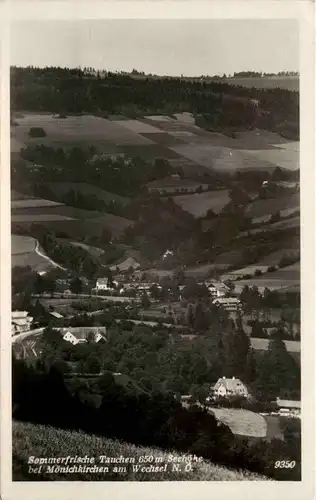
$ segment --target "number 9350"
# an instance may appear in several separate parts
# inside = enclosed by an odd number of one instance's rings
[[[275,464],[275,468],[279,468],[292,469],[295,467],[296,463],[295,461],[276,461]]]

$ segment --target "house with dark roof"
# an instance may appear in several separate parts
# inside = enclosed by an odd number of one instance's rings
[[[216,298],[225,297],[229,291],[229,287],[223,283],[214,281],[212,282],[205,282],[205,285],[208,289],[212,297]]]
[[[238,298],[232,297],[220,297],[213,300],[213,305],[217,305],[222,307],[228,311],[237,311],[241,309],[241,302]]]

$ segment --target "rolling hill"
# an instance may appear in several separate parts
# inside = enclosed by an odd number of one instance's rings
[[[265,477],[245,471],[234,471],[207,461],[193,464],[191,472],[185,472],[183,465],[180,472],[173,472],[167,457],[171,455],[158,449],[139,447],[130,444],[86,434],[82,432],[72,432],[42,425],[37,425],[14,421],[13,426],[13,481],[43,481],[47,480],[80,481],[112,481],[116,480],[133,481],[161,481],[165,480],[174,481],[239,481],[244,480],[248,481],[269,480]],[[100,455],[111,457],[132,457],[137,465],[141,456],[153,456],[156,463],[162,468],[166,463],[166,471],[152,473],[133,470],[132,464],[127,464],[126,471],[115,472],[114,466],[110,463],[108,472],[88,473],[45,473],[46,466],[42,466],[42,472],[35,474],[29,474],[27,462],[30,456],[44,457],[48,455],[52,457],[60,457],[60,450],[63,450],[63,456],[84,456],[95,457],[97,465],[102,465],[97,461]],[[172,452],[173,457],[184,463],[185,455]],[[148,467],[148,463],[143,465]]]

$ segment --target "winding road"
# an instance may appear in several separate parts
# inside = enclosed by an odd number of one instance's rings
[[[36,240],[36,244],[35,251],[39,256],[43,258],[49,262],[55,267],[57,267],[65,271],[67,270],[67,269],[58,264],[51,259],[50,258],[49,256],[44,253],[41,252],[40,247],[38,240]]]

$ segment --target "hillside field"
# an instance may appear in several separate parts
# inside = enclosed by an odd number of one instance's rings
[[[267,216],[273,214],[277,212],[281,212],[285,210],[299,210],[300,206],[299,195],[298,193],[290,196],[283,196],[278,198],[268,199],[259,199],[249,204],[246,210],[246,216],[253,218],[253,222],[260,222],[262,217]]]
[[[63,456],[83,456],[96,457],[96,462],[99,463],[97,459],[101,454],[111,457],[134,457],[137,465],[140,456],[153,456],[161,466],[167,462],[169,453],[157,449],[140,447],[125,443],[79,432],[66,431],[46,426],[13,421],[13,480],[18,481],[76,481],[168,481],[215,481],[268,480],[267,478],[245,471],[233,471],[206,461],[192,465],[192,472],[172,472],[171,467],[167,465],[167,472],[158,472],[154,474],[143,472],[134,472],[131,465],[127,464],[127,472],[113,472],[113,466],[109,465],[109,473],[88,473],[84,474],[76,473],[71,474],[63,473],[56,474],[52,473],[42,473],[34,475],[29,474],[27,462],[30,456],[43,457],[47,456],[56,457],[60,456],[60,450],[63,450]],[[179,453],[171,453],[175,456],[180,457]]]
[[[208,210],[212,209],[215,214],[218,214],[225,206],[230,201],[229,194],[229,190],[218,190],[214,191],[210,191],[203,193],[197,193],[193,194],[183,195],[173,197],[173,200],[184,210],[189,212],[197,218],[205,216]]]
[[[17,209],[13,209],[11,219],[12,223],[18,223],[19,225],[36,223],[52,223],[57,230],[70,230],[72,226],[76,233],[76,227],[84,233],[91,235],[99,234],[104,229],[106,229],[116,236],[122,234],[127,227],[133,224],[131,220],[108,213],[84,210],[62,205],[56,205],[44,207],[32,207]]]
[[[231,408],[209,408],[210,413],[213,413],[217,420],[229,426],[229,427],[234,434],[252,437],[262,438],[266,436],[267,432],[267,424],[263,416],[248,410]]]
[[[11,209],[16,209],[41,208],[57,206],[61,206],[64,204],[57,202],[40,198],[25,198],[27,199],[23,199],[13,200],[11,202]]]
[[[230,172],[247,169],[259,169],[270,170],[278,166],[293,169],[297,169],[299,163],[297,142],[288,142],[277,134],[261,130],[248,131],[238,135],[233,139],[222,134],[203,130],[194,124],[194,117],[188,113],[182,113],[174,117],[160,116],[150,116],[134,119],[127,118],[116,120],[85,114],[78,116],[69,116],[63,119],[55,118],[52,114],[27,112],[15,119],[17,125],[12,130],[12,152],[17,152],[28,144],[43,144],[55,147],[68,147],[72,146],[87,147],[93,144],[99,151],[112,154],[123,153],[129,156],[140,156],[147,159],[164,158],[171,160],[172,166],[181,165],[186,175],[202,175],[210,170]],[[40,138],[29,137],[30,127],[42,127],[45,131],[47,136]]]
[[[20,266],[22,267],[27,266],[31,267],[35,271],[39,272],[46,271],[53,269],[54,267],[51,262],[40,255],[35,251],[37,242],[34,238],[26,236],[12,234],[11,237],[11,266],[12,268]],[[43,251],[41,248],[41,254]]]

